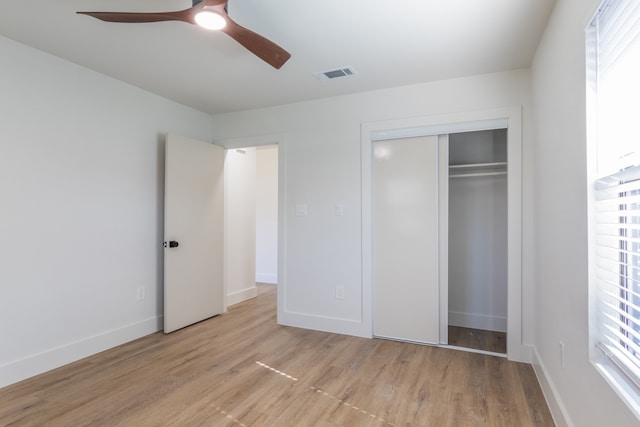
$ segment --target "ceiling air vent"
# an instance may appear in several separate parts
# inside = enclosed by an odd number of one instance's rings
[[[327,80],[344,77],[348,77],[353,76],[357,74],[352,67],[344,67],[336,69],[327,71],[319,72],[313,72],[314,77],[318,80]]]

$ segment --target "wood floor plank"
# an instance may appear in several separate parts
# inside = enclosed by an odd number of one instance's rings
[[[531,366],[492,356],[384,340],[374,340],[280,326],[276,322],[276,294],[274,285],[259,285],[259,297],[233,306],[227,313],[168,335],[154,334],[0,390],[0,426],[290,426],[554,426]]]
[[[501,332],[477,329],[455,326],[448,326],[449,341],[449,345],[474,349],[497,353],[506,354],[506,333]]]

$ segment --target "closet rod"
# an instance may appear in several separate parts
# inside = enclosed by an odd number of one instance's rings
[[[492,172],[476,173],[458,174],[454,174],[448,176],[451,178],[457,178],[476,177],[489,176],[506,175],[507,173],[506,171],[502,171],[500,172]]]

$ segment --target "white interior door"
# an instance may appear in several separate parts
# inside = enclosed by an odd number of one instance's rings
[[[224,309],[223,276],[224,178],[224,148],[176,135],[168,134],[166,141],[165,180],[165,209],[164,292],[164,332],[168,333],[221,313]]]
[[[436,136],[421,137],[374,142],[374,232],[373,236],[374,326],[374,335],[394,339],[437,344],[439,339],[438,257],[438,149]]]

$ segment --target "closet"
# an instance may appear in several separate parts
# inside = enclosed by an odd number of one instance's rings
[[[506,353],[508,270],[507,129],[491,129],[487,130],[381,140],[372,142],[373,154],[373,234],[372,268],[373,286],[373,330],[376,337],[423,343],[468,347],[496,353]]]
[[[507,308],[507,243],[508,239],[507,228],[508,211],[507,200],[507,129],[449,134],[448,229],[448,344],[506,354]]]

